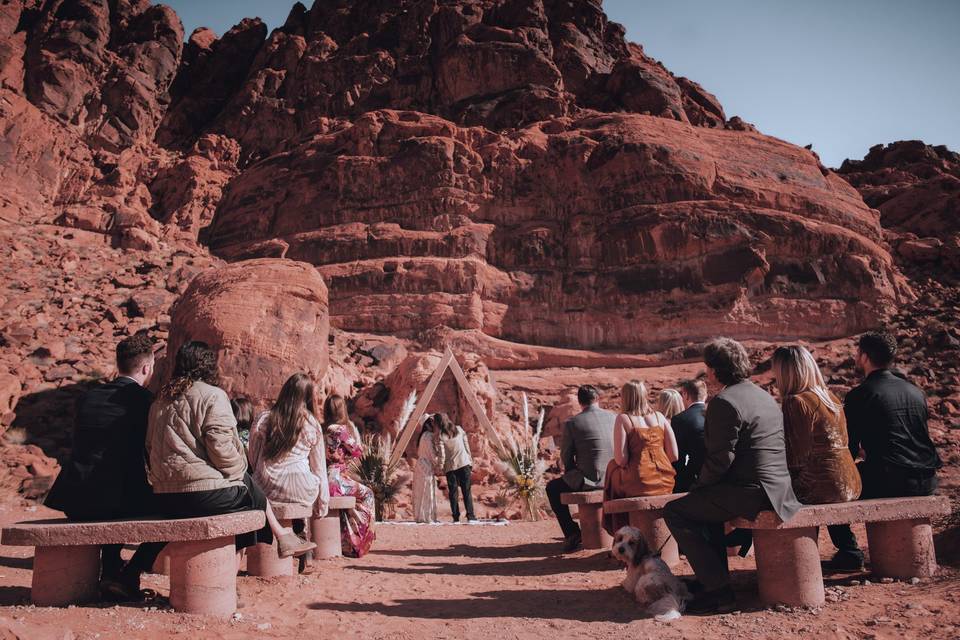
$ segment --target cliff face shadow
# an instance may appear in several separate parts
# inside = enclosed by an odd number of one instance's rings
[[[407,567],[390,567],[353,565],[348,568],[362,571],[390,573],[405,575],[440,575],[529,577],[588,572],[622,570],[622,565],[608,558],[606,553],[599,553],[591,556],[571,558],[549,558],[473,563],[461,563],[454,561],[411,562]]]
[[[62,463],[70,453],[76,405],[79,399],[97,383],[92,383],[71,384],[55,389],[44,390],[21,397],[14,410],[16,415],[12,425],[12,429],[23,429],[23,444],[37,445],[48,456],[56,458]]]
[[[541,558],[560,555],[562,542],[545,542],[506,546],[494,546],[488,547],[457,544],[445,548],[429,549],[391,550],[372,550],[370,555],[434,557],[451,558],[459,556],[473,558],[507,560],[521,558]]]

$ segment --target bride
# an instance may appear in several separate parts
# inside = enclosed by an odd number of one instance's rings
[[[423,425],[418,442],[418,458],[415,465],[413,485],[413,508],[415,521],[419,523],[433,523],[438,521],[437,514],[437,485],[436,474],[443,466],[444,454],[442,445],[432,416],[428,416]]]

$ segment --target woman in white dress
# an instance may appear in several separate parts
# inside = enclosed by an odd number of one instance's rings
[[[414,468],[413,500],[414,520],[419,523],[433,523],[438,521],[437,514],[437,485],[436,474],[438,469],[442,468],[444,451],[432,417],[428,417],[424,423],[418,442],[418,458]]]

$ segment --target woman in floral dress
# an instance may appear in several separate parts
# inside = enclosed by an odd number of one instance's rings
[[[353,496],[356,500],[356,508],[341,511],[341,538],[343,554],[348,557],[360,558],[368,552],[375,538],[373,526],[375,513],[375,499],[371,489],[352,478],[348,472],[351,462],[362,455],[362,445],[358,431],[349,419],[346,403],[342,396],[332,395],[326,399],[324,407],[324,424],[330,496]]]

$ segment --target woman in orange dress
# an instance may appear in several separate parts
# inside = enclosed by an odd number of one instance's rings
[[[614,426],[614,457],[608,465],[605,476],[604,500],[670,494],[674,491],[675,473],[672,463],[678,459],[677,443],[669,422],[659,411],[654,411],[649,402],[645,385],[639,381],[630,381],[621,388],[621,414],[617,416]],[[629,524],[628,514],[604,514],[604,528],[612,535],[621,527]]]

